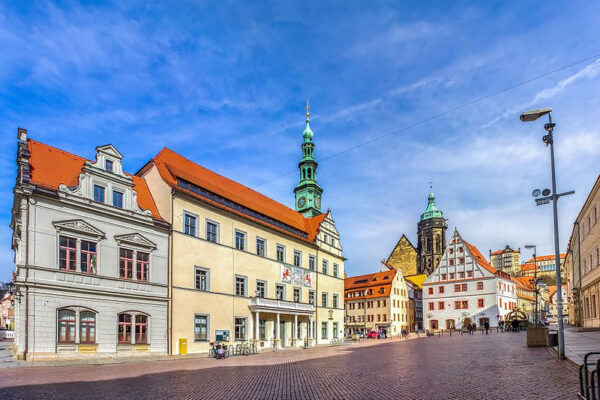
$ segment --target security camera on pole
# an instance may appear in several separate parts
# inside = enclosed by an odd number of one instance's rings
[[[549,122],[544,125],[544,129],[548,132],[542,139],[545,144],[550,147],[552,183],[552,191],[550,196],[550,189],[545,189],[540,193],[539,189],[534,190],[533,195],[536,199],[536,205],[548,204],[551,199],[553,203],[554,235],[556,274],[558,330],[558,353],[560,359],[564,359],[565,355],[564,342],[563,308],[562,303],[562,289],[560,270],[560,260],[559,239],[558,226],[557,203],[558,198],[562,196],[573,194],[574,191],[561,193],[557,193],[556,187],[555,164],[553,142],[553,130],[556,124],[552,122],[551,114],[552,110],[551,108],[540,109],[523,112],[520,117],[521,122],[529,122],[534,121],[547,114],[549,118]],[[541,194],[545,197],[537,198]]]

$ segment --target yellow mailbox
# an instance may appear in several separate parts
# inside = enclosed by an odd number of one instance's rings
[[[180,338],[179,341],[179,354],[182,355],[187,355],[187,339],[185,338]]]

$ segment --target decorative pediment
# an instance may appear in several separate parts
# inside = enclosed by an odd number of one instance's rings
[[[132,234],[116,235],[114,237],[118,244],[126,244],[131,245],[137,247],[141,247],[149,249],[156,249],[156,244],[151,241],[138,233],[130,233]]]
[[[54,227],[60,232],[65,231],[73,232],[78,234],[95,237],[95,238],[100,239],[105,237],[104,233],[90,224],[80,219],[75,220],[59,221],[53,222]]]
[[[116,158],[121,159],[123,158],[123,156],[112,144],[109,144],[105,145],[96,147],[96,151],[98,152],[102,152],[106,154]]]

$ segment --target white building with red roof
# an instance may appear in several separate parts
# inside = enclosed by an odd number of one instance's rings
[[[122,355],[126,356],[167,352],[168,258],[169,224],[161,218],[144,179],[124,172],[122,168],[122,155],[113,145],[97,146],[95,160],[89,160],[28,138],[26,130],[18,129],[17,173],[12,214],[12,246],[15,256],[15,351],[20,358],[31,359],[45,357],[89,357]]]
[[[487,321],[493,327],[517,306],[517,292],[516,285],[511,279],[509,275],[492,267],[475,246],[463,240],[456,229],[449,242],[445,253],[434,271],[425,281],[423,285],[423,308],[424,328],[433,331],[441,329],[460,329],[475,322],[478,327]]]

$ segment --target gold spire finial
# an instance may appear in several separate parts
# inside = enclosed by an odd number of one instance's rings
[[[307,97],[306,102],[306,116],[308,120],[309,117],[309,100]]]

